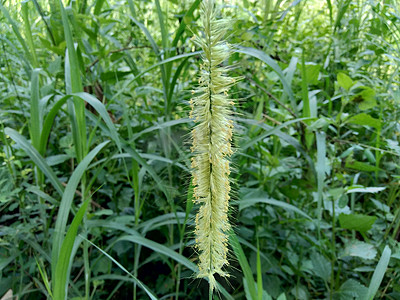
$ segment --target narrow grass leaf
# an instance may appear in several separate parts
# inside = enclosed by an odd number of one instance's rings
[[[201,1],[202,0],[195,0],[190,7],[186,12],[176,32],[174,39],[172,43],[172,47],[176,47],[176,44],[177,46],[179,40],[184,32],[186,25],[187,27],[186,20],[192,17],[193,15],[194,10],[200,5]]]
[[[47,291],[51,298],[53,298],[53,297],[50,285],[46,271],[45,272],[44,267],[42,268],[40,263],[39,262],[35,256],[35,258],[36,264],[38,268],[40,274],[43,282]]]
[[[129,241],[146,247],[153,250],[160,254],[165,255],[173,259],[179,263],[185,266],[189,269],[196,273],[199,271],[196,265],[185,257],[177,253],[169,248],[165,246],[140,236],[125,236],[118,239],[118,241]],[[225,299],[233,300],[233,297],[229,295],[229,293],[217,282],[217,288],[221,294],[227,298]]]
[[[130,18],[143,32],[147,38],[151,45],[158,59],[160,59],[159,54],[159,50],[157,45],[154,39],[147,28],[146,29],[145,25],[138,21],[135,17],[131,16]],[[133,0],[129,0],[127,1],[131,1]]]
[[[25,53],[26,57],[31,58],[31,55],[29,51],[28,47],[19,30],[19,28],[17,24],[11,17],[7,10],[3,5],[1,1],[0,3],[0,9],[3,14],[8,21],[10,23],[14,33],[21,45]]]
[[[41,125],[41,121],[39,105],[40,96],[39,93],[39,81],[38,70],[36,69],[32,71],[31,82],[31,90],[30,113],[30,121],[29,126],[32,145],[34,146],[36,150],[39,150],[40,146]]]
[[[275,127],[271,127],[272,129],[267,131],[267,132],[258,136],[242,145],[240,145],[240,150],[244,150],[261,141],[267,137],[271,135],[275,135],[279,134],[280,130],[287,127],[292,124],[306,120],[308,120],[311,118],[296,118],[298,119],[291,120],[281,124]]]
[[[38,68],[38,64],[37,57],[34,45],[32,35],[31,26],[29,18],[29,7],[28,9],[29,2],[22,2],[21,13],[22,11],[22,17],[24,22],[25,32],[25,36],[28,42],[28,47],[29,45],[30,52],[32,59],[31,61],[34,68]]]
[[[135,236],[124,236],[118,239],[118,241],[129,241],[144,246],[153,250],[160,254],[168,256],[189,269],[195,271],[193,272],[197,272],[197,266],[192,262],[182,255],[181,255],[167,247],[163,245],[150,240],[138,235],[133,235]]]
[[[121,152],[121,144],[118,133],[103,103],[98,100],[97,98],[90,94],[82,92],[83,93],[79,93],[73,94],[73,95],[88,103],[96,110],[103,120],[107,126],[109,130],[111,137],[117,145],[118,148]]]
[[[273,134],[285,141],[289,144],[293,146],[296,150],[303,154],[303,155],[307,161],[315,177],[316,178],[317,178],[317,174],[315,168],[313,160],[311,158],[302,146],[296,139],[289,135],[280,131],[277,131]],[[255,120],[252,120],[240,118],[235,117],[234,120],[240,122],[246,123],[252,125],[254,125],[269,131],[273,130],[273,127]]]
[[[279,78],[283,86],[283,88],[286,93],[291,101],[292,109],[296,110],[297,105],[296,104],[294,96],[292,89],[287,80],[282,70],[276,62],[268,55],[262,51],[257,49],[246,47],[237,46],[236,52],[246,54],[254,57],[257,58],[262,61],[269,66],[275,71]]]
[[[247,287],[252,300],[254,300],[258,299],[257,295],[256,286],[250,266],[248,262],[245,254],[240,244],[236,235],[232,229],[230,229],[228,233],[229,233],[229,241],[232,248],[235,254],[242,269],[244,276],[245,279],[247,283]]]
[[[71,89],[72,93],[77,93],[82,91],[82,84],[79,67],[78,60],[73,41],[71,30],[69,24],[67,15],[65,9],[61,0],[58,0],[61,13],[62,21],[64,30],[65,40],[66,41],[69,60],[70,65]]]
[[[107,141],[102,143],[93,149],[82,161],[77,167],[73,173],[67,185],[60,204],[58,213],[53,237],[52,260],[52,269],[53,279],[52,281],[54,285],[56,273],[55,267],[56,269],[57,262],[62,244],[65,230],[68,218],[71,208],[72,202],[74,198],[77,187],[81,179],[89,164],[98,153],[110,141]]]
[[[127,141],[120,139],[122,145],[122,149],[128,154],[144,168],[153,178],[157,185],[164,194],[170,203],[171,203],[172,200],[170,194],[166,189],[161,179],[154,170]],[[112,137],[112,136],[107,127],[100,123],[99,126],[108,136]],[[97,122],[97,118],[91,112],[87,111],[87,115],[92,121]]]
[[[73,41],[72,35],[65,9],[61,0],[59,0],[59,6],[61,13],[64,32],[67,48],[67,53],[65,61],[65,71],[66,77],[70,83],[70,90],[66,89],[68,93],[78,93],[83,91],[82,83],[78,58]],[[85,108],[84,103],[74,98],[74,110],[70,104],[69,109],[68,109],[72,123],[73,137],[77,155],[78,162],[82,161],[86,153],[86,131]]]
[[[32,160],[35,164],[47,177],[59,194],[63,196],[64,188],[56,175],[52,169],[48,165],[45,160],[33,146],[21,135],[13,129],[9,128],[5,128],[5,134],[10,136],[12,140],[14,140],[26,153]]]
[[[137,277],[133,278],[133,276],[130,272],[129,274],[132,278],[125,276],[115,274],[103,275],[98,276],[92,278],[93,281],[98,280],[110,280],[123,281],[135,283],[137,284],[146,292],[150,299],[158,299],[154,293],[143,283],[136,278]],[[112,260],[113,262],[117,264],[116,260]],[[126,272],[128,272],[127,269]]]
[[[263,291],[262,272],[261,262],[260,251],[259,240],[257,236],[257,294],[258,300],[264,300],[262,299]]]
[[[158,300],[155,294],[145,285],[132,274],[116,260],[110,255],[99,247],[93,243],[82,236],[81,237],[96,248],[109,259],[113,262],[122,270],[130,276],[132,281],[135,283],[146,292],[149,297],[154,300]],[[103,279],[122,280],[127,281],[127,278],[123,276],[114,274],[109,274],[96,278],[99,280]]]
[[[263,203],[272,205],[280,207],[288,211],[292,211],[310,220],[312,220],[312,218],[302,211],[296,207],[292,205],[282,201],[274,200],[276,199],[260,198],[254,198],[252,199],[246,199],[238,201],[239,205],[239,210],[241,210],[245,208],[246,207],[251,206],[258,203]]]
[[[320,222],[322,215],[322,211],[323,191],[325,178],[326,172],[327,174],[326,161],[326,138],[325,134],[321,132],[317,132],[316,134],[317,148],[317,164],[316,168],[317,174],[317,184],[318,196],[317,211],[318,219]]]
[[[43,125],[43,129],[41,133],[39,146],[39,154],[44,155],[46,148],[47,143],[54,120],[58,112],[70,97],[71,96],[65,96],[63,97],[57,101],[48,113],[46,117]]]
[[[391,250],[389,246],[385,246],[384,250],[376,268],[373,274],[368,290],[368,295],[367,299],[370,300],[374,299],[375,296],[380,286],[387,269],[390,260],[391,254]]]
[[[55,276],[53,279],[54,291],[53,289],[54,300],[63,300],[67,299],[68,277],[68,273],[71,255],[78,229],[86,212],[87,207],[91,199],[87,199],[82,205],[75,216],[68,231],[64,240],[61,246],[59,255],[55,269]]]
[[[168,122],[159,123],[157,124],[147,128],[133,135],[131,142],[134,141],[144,134],[150,132],[157,130],[166,128],[177,125],[182,124],[188,123],[192,122],[192,120],[187,118],[182,118],[182,119],[167,121]]]
[[[156,4],[158,18],[161,31],[162,45],[165,51],[167,50],[168,46],[168,40],[169,40],[167,28],[164,20],[163,13],[161,9],[160,1],[159,0],[155,0],[155,4]]]

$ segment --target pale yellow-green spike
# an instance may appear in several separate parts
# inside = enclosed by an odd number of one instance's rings
[[[214,0],[204,0],[202,4],[201,20],[204,32],[203,36],[195,36],[193,40],[203,51],[201,69],[198,88],[194,92],[195,97],[190,102],[192,110],[191,115],[195,121],[196,125],[192,132],[193,145],[191,149],[194,155],[192,159],[194,194],[194,202],[200,204],[200,208],[196,217],[195,233],[196,237],[196,247],[199,253],[199,272],[198,277],[208,277],[211,289],[215,288],[216,281],[214,277],[216,273],[222,276],[229,276],[222,268],[228,264],[227,258],[228,246],[227,231],[230,227],[228,219],[228,204],[230,197],[230,184],[229,179],[230,169],[228,157],[232,154],[231,144],[233,125],[231,118],[233,101],[228,96],[228,92],[235,80],[227,76],[228,69],[220,65],[229,57],[231,47],[223,40],[229,23],[224,19],[217,19]]]

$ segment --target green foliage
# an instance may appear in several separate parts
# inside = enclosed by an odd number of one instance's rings
[[[201,1],[28,0],[21,1],[0,1],[0,299],[7,293],[21,299],[205,299],[209,292],[207,280],[196,279],[194,227],[197,206],[192,203],[194,185],[190,184],[191,156],[188,140],[194,123],[189,117],[189,100],[199,83],[201,50],[190,41],[194,34],[201,35],[199,23]],[[273,0],[247,1],[216,1],[222,15],[231,20],[227,27],[227,42],[235,46],[229,60],[221,63],[219,67],[232,66],[230,76],[244,78],[229,90],[236,103],[233,116],[236,130],[233,139],[231,223],[228,278],[216,277],[215,299],[360,299],[400,299],[400,184],[399,108],[400,102],[400,6],[399,1],[310,0],[306,1]]]

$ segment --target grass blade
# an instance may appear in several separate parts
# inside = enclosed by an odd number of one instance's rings
[[[40,149],[41,122],[39,107],[39,102],[40,98],[39,93],[39,81],[38,70],[33,70],[31,78],[31,100],[30,105],[30,125],[29,129],[30,129],[31,142],[33,146],[36,150]]]
[[[191,6],[187,11],[182,19],[182,21],[179,26],[176,32],[174,39],[172,43],[172,47],[176,47],[176,46],[184,31],[187,25],[185,21],[187,18],[193,16],[193,13],[196,8],[200,5],[201,1],[202,0],[195,0]]]
[[[391,250],[389,246],[385,246],[384,250],[376,268],[373,274],[368,290],[368,295],[367,299],[369,300],[373,300],[380,286],[384,276],[390,260],[391,254]]]
[[[117,266],[131,277],[131,280],[144,290],[150,298],[156,300],[157,298],[155,294],[145,285],[132,274],[116,260],[110,255],[104,251],[99,247],[93,243],[82,236],[81,237],[89,243],[96,248],[108,258],[117,265]],[[101,276],[101,279],[126,280],[128,279],[124,277],[119,275],[109,274],[110,275],[105,275]]]
[[[147,28],[140,22],[134,17],[133,16],[129,18],[143,31],[143,32],[149,41],[152,47],[154,52],[159,60],[160,60],[159,51],[158,47],[155,41]],[[131,2],[133,0],[128,0],[128,2]]]
[[[271,127],[271,130],[269,130],[265,133],[251,140],[245,144],[240,146],[240,148],[242,151],[246,149],[269,136],[274,134],[277,135],[279,134],[277,133],[281,131],[279,130],[285,128],[288,126],[292,124],[306,120],[310,119],[308,118],[296,118],[298,119],[291,120],[281,124],[275,127]]]
[[[262,61],[273,69],[277,74],[283,86],[283,88],[286,93],[289,97],[291,101],[292,109],[296,110],[296,104],[293,92],[291,86],[289,85],[283,72],[277,63],[268,55],[262,51],[253,48],[245,47],[237,47],[236,52],[246,54],[254,57],[257,58]]]
[[[27,45],[25,41],[21,35],[17,24],[11,17],[8,12],[3,5],[1,1],[0,3],[0,10],[6,18],[11,25],[12,28],[14,33],[21,45],[25,53],[26,57],[31,58],[31,54],[30,53]],[[29,61],[31,60],[30,58]]]
[[[66,102],[70,97],[71,96],[64,96],[56,102],[52,108],[47,115],[44,122],[43,128],[41,134],[40,141],[39,154],[44,155],[46,148],[47,143],[53,123],[56,115],[61,108]]]
[[[252,299],[257,300],[256,284],[254,280],[252,271],[242,248],[240,244],[236,235],[232,229],[230,229],[229,234],[229,241],[232,248],[235,254],[242,269],[244,277],[247,282],[247,286]]]
[[[82,82],[81,77],[78,58],[73,41],[71,30],[69,26],[68,18],[64,7],[61,0],[59,0],[59,6],[61,13],[64,30],[64,33],[67,46],[67,53],[65,61],[65,70],[67,82],[67,87],[70,81],[70,90],[66,89],[68,93],[78,93],[83,92]],[[83,102],[74,99],[74,106],[75,112],[70,106],[69,111],[72,122],[73,136],[77,155],[78,162],[82,161],[87,151],[85,111],[85,107]]]
[[[259,240],[257,237],[257,299],[259,300],[263,300],[262,297],[263,291],[262,272],[261,262],[260,251]]]
[[[278,131],[274,133],[274,134],[291,145],[298,151],[303,154],[309,165],[315,177],[316,178],[317,178],[317,174],[315,168],[313,160],[311,158],[302,146],[296,139],[291,136],[280,131]],[[273,127],[263,123],[261,123],[258,121],[240,118],[234,118],[234,121],[235,120],[252,125],[253,125],[257,126],[266,130],[272,131]]]
[[[128,241],[142,245],[155,251],[158,253],[165,255],[173,259],[179,263],[185,266],[189,269],[196,273],[199,271],[196,265],[185,257],[179,254],[167,247],[163,245],[142,237],[134,235],[135,236],[125,236],[118,239],[118,241]],[[233,300],[233,297],[229,295],[229,293],[219,284],[216,285],[220,293],[226,297],[226,299]]]
[[[156,7],[157,9],[157,13],[159,21],[161,32],[162,41],[162,45],[167,54],[169,52],[167,51],[166,51],[168,47],[168,33],[164,19],[159,0],[155,0]]]
[[[44,159],[34,147],[21,135],[13,129],[9,128],[5,128],[5,134],[10,136],[12,140],[14,140],[26,153],[32,160],[35,164],[47,177],[59,194],[63,196],[64,189],[61,183],[56,175],[52,169],[48,165]]]
[[[55,269],[55,276],[53,279],[54,291],[53,289],[54,300],[65,300],[67,296],[68,278],[68,273],[70,261],[72,250],[77,234],[78,228],[81,223],[84,216],[86,212],[87,207],[91,199],[87,199],[82,205],[75,216],[63,242],[61,247],[60,252]],[[54,265],[54,259],[53,262]]]
[[[72,202],[74,198],[77,187],[81,179],[89,164],[98,153],[110,141],[106,141],[94,148],[82,161],[77,167],[71,176],[67,185],[60,204],[56,223],[53,237],[52,260],[52,284],[55,285],[56,275],[56,267],[58,259],[62,246],[64,234],[69,214],[71,208]]]
[[[88,103],[96,110],[103,120],[107,126],[109,130],[112,139],[113,139],[117,146],[120,151],[121,151],[121,143],[116,129],[103,103],[98,100],[97,98],[90,94],[82,92],[83,93],[79,93],[73,94],[73,95]]]
[[[245,208],[246,207],[259,203],[263,203],[280,207],[288,211],[292,211],[310,220],[312,220],[312,218],[302,211],[295,206],[285,202],[276,200],[275,199],[261,198],[253,198],[249,199],[245,199],[238,201],[239,205],[239,210],[241,210]]]

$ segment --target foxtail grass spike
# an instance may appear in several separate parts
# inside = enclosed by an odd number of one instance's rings
[[[221,65],[228,59],[230,52],[230,46],[223,40],[229,23],[226,19],[216,19],[215,0],[204,0],[202,4],[201,20],[204,32],[202,36],[194,36],[193,41],[203,49],[201,71],[198,88],[193,92],[194,96],[190,101],[191,109],[191,116],[194,120],[196,125],[192,131],[192,173],[194,190],[193,195],[194,202],[201,205],[196,217],[195,233],[196,237],[196,248],[199,253],[199,270],[198,277],[209,279],[211,289],[215,289],[216,281],[213,275],[229,276],[222,268],[228,264],[227,258],[228,246],[227,231],[230,227],[228,219],[228,204],[230,197],[230,183],[229,179],[230,165],[228,158],[232,153],[231,145],[233,125],[231,118],[233,102],[228,95],[229,88],[236,82],[233,78],[227,76],[228,68]]]

